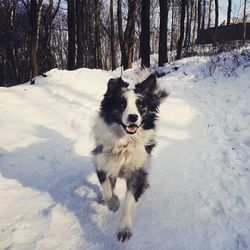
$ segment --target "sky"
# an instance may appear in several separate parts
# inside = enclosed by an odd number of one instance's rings
[[[232,0],[232,11],[231,16],[234,17],[243,17],[243,8],[244,0]],[[224,20],[226,20],[227,12],[227,8],[228,0],[219,0],[219,19],[221,24]],[[249,13],[250,7],[249,9],[250,3],[250,1],[248,0],[247,3],[247,13]]]

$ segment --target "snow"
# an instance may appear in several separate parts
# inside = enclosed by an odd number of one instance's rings
[[[193,57],[179,61],[175,64],[180,67],[177,71],[171,71],[169,65],[163,69],[170,73],[159,79],[160,84],[169,90],[170,96],[161,107],[157,136],[158,145],[153,154],[150,176],[150,187],[138,204],[134,220],[133,235],[130,241],[122,244],[116,240],[115,234],[121,212],[113,213],[97,202],[101,194],[100,189],[91,160],[90,152],[94,146],[90,130],[109,78],[120,75],[118,70],[112,73],[100,70],[81,69],[74,71],[51,70],[46,78],[38,77],[35,85],[26,84],[0,90],[0,114],[1,120],[0,143],[0,249],[176,249],[250,249],[250,129],[250,70],[248,66],[237,71],[238,77],[226,77],[219,74],[204,78],[203,72],[210,61],[206,58]],[[125,186],[124,182],[120,180],[116,189],[118,196],[123,199]],[[123,73],[128,77],[132,71]]]

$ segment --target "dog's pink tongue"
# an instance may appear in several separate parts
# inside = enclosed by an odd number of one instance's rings
[[[133,133],[137,130],[137,126],[136,125],[133,125],[126,127],[126,130],[129,132]]]

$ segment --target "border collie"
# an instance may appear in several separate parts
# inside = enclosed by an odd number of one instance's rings
[[[161,101],[168,95],[166,91],[160,89],[155,74],[150,74],[146,79],[141,82],[137,82],[133,89],[130,88],[128,83],[121,78],[113,79],[109,80],[107,90],[101,103],[100,111],[93,129],[96,144],[96,148],[92,151],[94,164],[95,164],[97,176],[101,185],[103,198],[105,203],[110,210],[114,212],[118,210],[120,203],[118,198],[114,192],[117,177],[126,179],[127,188],[123,210],[117,233],[117,239],[123,242],[129,239],[132,235],[132,223],[133,211],[137,202],[145,190],[149,186],[147,178],[148,175],[147,170],[150,164],[149,160],[152,149],[155,147],[155,122],[157,118],[158,110]]]

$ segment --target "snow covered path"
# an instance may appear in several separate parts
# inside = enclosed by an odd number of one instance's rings
[[[205,63],[200,59],[185,59],[180,69],[160,79],[161,84],[170,91],[170,96],[162,106],[158,128],[158,145],[153,154],[150,182],[151,186],[140,201],[135,214],[133,239],[123,245],[115,240],[115,232],[121,210],[113,214],[104,206],[97,203],[101,191],[91,163],[90,154],[93,144],[90,132],[92,121],[106,87],[107,80],[111,77],[111,73],[98,70],[89,70],[83,69],[72,72],[53,70],[48,73],[48,78],[39,78],[37,85],[22,85],[9,89],[0,89],[0,117],[1,121],[0,142],[0,249],[154,249],[198,249],[250,249],[250,115],[250,69],[246,70],[238,79],[210,78],[198,80],[199,65]],[[120,180],[116,192],[123,199],[125,185]]]

